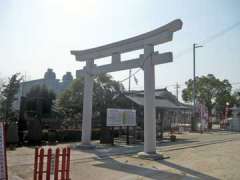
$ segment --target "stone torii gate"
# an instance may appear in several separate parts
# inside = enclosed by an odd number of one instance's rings
[[[173,37],[173,33],[181,29],[182,27],[182,20],[177,19],[159,28],[149,32],[127,39],[121,41],[98,47],[90,49],[77,51],[73,50],[70,54],[74,55],[77,61],[86,61],[86,65],[83,69],[76,72],[77,77],[84,76],[84,92],[83,109],[82,132],[82,146],[91,146],[92,113],[92,100],[94,77],[98,74],[130,69],[135,68],[142,67],[144,71],[144,153],[156,153],[156,123],[155,106],[154,102],[155,98],[155,65],[172,62],[172,53],[168,52],[161,54],[154,52],[154,46],[156,45],[165,43],[171,41]],[[144,49],[144,54],[139,56],[139,58],[126,61],[121,61],[121,53],[124,53],[137,50]],[[107,57],[112,56],[112,62],[109,64],[98,66],[94,64],[94,60],[101,58]]]

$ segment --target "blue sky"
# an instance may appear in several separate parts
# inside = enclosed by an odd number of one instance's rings
[[[180,0],[171,0],[167,1],[155,0],[94,0],[20,0],[0,0],[0,77],[4,78],[16,72],[27,73],[27,79],[34,79],[42,77],[47,68],[53,68],[59,79],[67,71],[71,71],[75,76],[75,71],[84,65],[75,61],[74,56],[70,55],[70,50],[81,50],[128,38],[157,28],[175,19],[180,18],[183,22],[183,29],[175,33],[173,41],[154,48],[160,52],[172,51],[175,57],[172,63],[156,66],[156,89],[167,86],[172,92],[174,86],[168,86],[177,83],[182,84],[188,79],[192,77],[192,51],[190,50],[180,56],[177,55],[186,49],[191,49],[193,43],[201,42],[215,34],[240,21],[240,1],[236,0]],[[238,27],[209,43],[205,44],[203,48],[197,49],[197,67],[196,71],[197,75],[204,75],[210,73],[221,79],[228,79],[232,82],[240,82],[239,76],[240,60],[240,25]],[[139,81],[137,85],[132,81],[132,89],[143,89],[143,73],[141,72],[135,75]],[[119,80],[123,79],[128,76],[128,70],[112,73],[114,79]],[[234,86],[234,88],[239,88],[240,84]],[[127,88],[128,82],[124,82]]]

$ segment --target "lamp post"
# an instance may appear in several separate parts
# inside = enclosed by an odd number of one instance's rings
[[[226,128],[227,127],[228,119],[229,105],[231,104],[228,102],[226,102],[225,111],[224,124],[224,128]]]
[[[193,46],[193,91],[192,95],[193,103],[193,114],[192,125],[192,129],[193,131],[197,129],[195,129],[196,127],[196,77],[195,68],[196,70],[195,55],[196,49],[199,48],[203,47],[204,46],[200,45],[194,43]]]

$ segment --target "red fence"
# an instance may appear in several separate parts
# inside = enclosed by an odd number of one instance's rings
[[[3,180],[8,180],[8,174],[7,161],[6,144],[6,127],[4,123],[2,122],[0,122],[0,179]]]
[[[55,154],[52,153],[52,149],[50,147],[47,151],[47,153],[44,152],[44,148],[36,148],[35,151],[34,170],[34,180],[42,180],[47,179],[45,180],[50,180],[52,173],[54,176],[54,180],[70,180],[69,175],[70,177],[70,171],[69,173],[70,167],[70,148],[68,147],[66,148],[62,148],[64,149],[57,148]]]

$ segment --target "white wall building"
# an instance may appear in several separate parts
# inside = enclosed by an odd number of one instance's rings
[[[56,75],[53,69],[48,69],[45,73],[43,78],[24,82],[21,83],[20,86],[18,93],[16,94],[17,100],[14,102],[13,107],[15,110],[19,110],[20,108],[20,100],[22,96],[26,96],[31,89],[32,87],[40,85],[41,86],[45,86],[56,94],[58,94],[64,91],[70,85],[73,80],[73,76],[72,76],[71,72],[66,72],[65,76],[64,74],[61,81],[58,79],[56,79]]]

